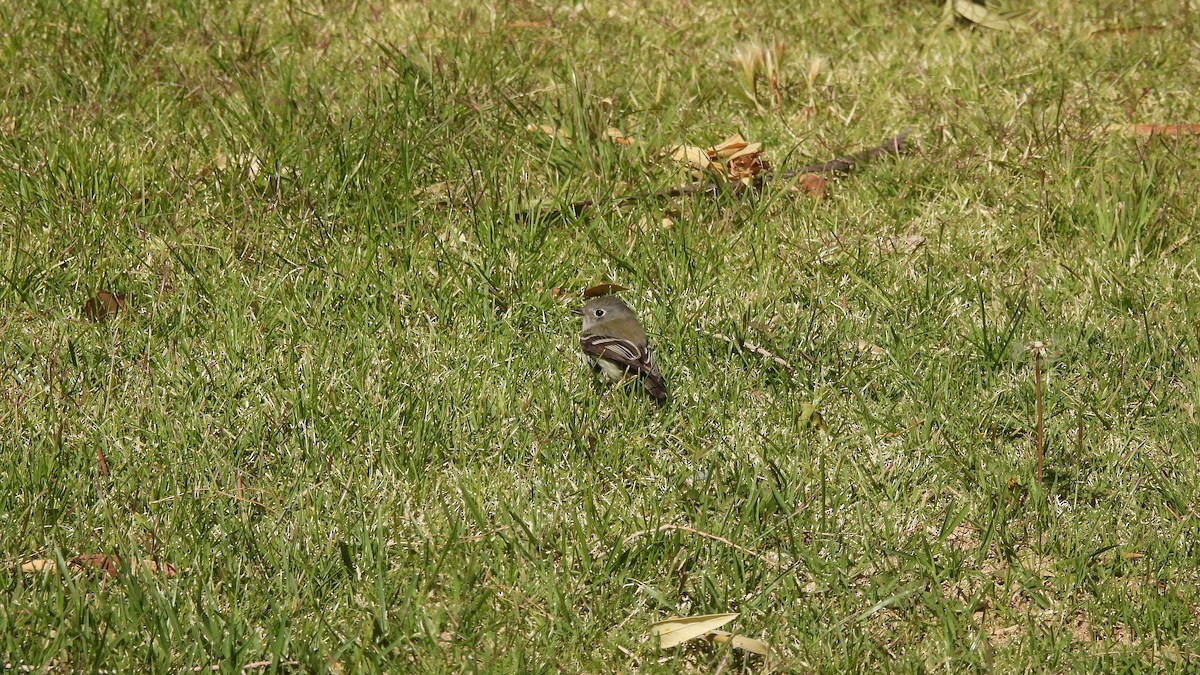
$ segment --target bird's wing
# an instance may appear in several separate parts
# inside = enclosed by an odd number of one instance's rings
[[[661,375],[655,363],[653,352],[647,347],[641,347],[630,341],[615,337],[598,335],[583,335],[580,339],[581,348],[586,353],[621,365],[629,372],[642,378],[645,387],[650,394],[659,400],[667,398],[667,392]]]

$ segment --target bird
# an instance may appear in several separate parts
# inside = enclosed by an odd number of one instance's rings
[[[619,298],[612,296],[603,296],[592,299],[579,308],[570,311],[574,314],[582,317],[582,330],[580,336],[580,345],[584,359],[595,372],[611,382],[618,382],[629,376],[637,376],[648,394],[659,403],[666,403],[669,395],[644,331],[632,310]]]

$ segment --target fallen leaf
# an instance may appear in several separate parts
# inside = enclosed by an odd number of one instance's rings
[[[121,560],[119,556],[111,554],[83,554],[72,559],[69,563],[74,568],[93,568],[102,570],[110,576],[117,574],[121,568]],[[130,574],[137,574],[143,570],[153,574],[160,573],[167,577],[173,577],[177,574],[174,566],[164,563],[160,565],[154,561],[148,561],[135,558],[128,559]]]
[[[115,315],[120,311],[125,310],[127,305],[127,294],[115,294],[108,291],[99,291],[95,297],[88,300],[84,305],[82,309],[84,316],[93,321],[100,321]]]
[[[674,160],[689,167],[696,178],[702,178],[704,172],[721,176],[733,182],[741,182],[749,185],[753,177],[770,169],[770,164],[761,149],[761,143],[748,143],[739,134],[734,134],[715,146],[706,149],[690,145],[679,145],[671,148],[671,155]]]
[[[121,568],[121,560],[119,556],[108,554],[84,554],[73,558],[67,561],[68,566],[73,569],[78,570],[89,568],[101,570],[111,576],[117,574]],[[143,571],[168,577],[173,577],[177,574],[175,567],[169,564],[132,558],[129,561],[130,574],[136,574]],[[51,559],[35,559],[22,564],[20,569],[26,573],[47,572],[57,570],[56,562]]]
[[[801,407],[800,427],[809,427],[819,430],[823,430],[825,426],[822,415],[813,403],[804,402]]]
[[[628,288],[614,283],[602,283],[589,287],[582,292],[582,296],[587,299],[614,294],[618,292],[628,290]]]
[[[988,9],[985,5],[977,4],[971,0],[954,0],[954,10],[957,15],[976,25],[994,30],[1012,32],[1021,32],[1029,30],[1029,26],[1023,22],[1017,20],[1010,15],[1001,14]]]
[[[531,123],[525,129],[530,132],[540,132],[549,136],[552,138],[560,138],[569,139],[570,135],[568,132],[562,129],[545,124],[540,125]]]
[[[661,648],[669,648],[690,640],[706,635],[738,617],[739,613],[703,615],[689,617],[676,617],[657,622],[651,625],[651,634],[659,636]]]
[[[1117,132],[1141,136],[1153,136],[1158,135],[1176,137],[1184,135],[1195,135],[1200,134],[1200,124],[1115,124],[1106,126],[1103,130],[1110,133]]]
[[[854,349],[861,354],[868,355],[871,359],[876,360],[883,358],[887,354],[886,350],[879,346],[861,339],[854,343]]]
[[[218,148],[214,160],[214,166],[219,170],[224,171],[231,167],[244,167],[249,178],[252,179],[257,176],[261,168],[261,164],[259,160],[256,156],[249,154],[243,154],[237,155],[232,158],[228,158],[220,148]]]
[[[761,144],[756,143],[748,145],[740,151],[726,160],[726,170],[731,181],[740,181],[748,185],[755,176],[770,169],[770,163],[765,157],[763,152],[759,151]]]
[[[911,253],[923,246],[927,242],[924,236],[915,234],[902,237],[898,236],[892,237],[882,242],[881,249],[885,250],[890,249],[890,253],[904,254]]]
[[[671,148],[671,157],[676,161],[698,171],[713,171],[717,173],[723,173],[720,169],[720,165],[713,162],[709,157],[708,153],[702,148],[696,146],[686,145],[681,145]]]
[[[761,151],[762,143],[743,143],[741,148],[724,158],[731,160],[748,155],[757,154],[755,153],[761,154],[760,149]],[[717,155],[722,157],[724,156],[719,154]]]
[[[769,645],[765,641],[729,633],[725,631],[715,630],[711,632],[713,642],[728,643],[734,648],[766,656],[769,654],[770,649]]]
[[[415,198],[423,195],[430,196],[439,200],[448,200],[450,192],[450,184],[446,181],[442,181],[416,190],[412,193]]]
[[[710,148],[707,152],[712,159],[726,159],[735,156],[749,145],[739,134],[734,134],[719,144]],[[755,144],[760,146],[762,144]]]
[[[55,568],[55,561],[48,559],[35,559],[22,564],[21,567],[22,572],[27,573],[34,573],[42,571],[53,571]]]
[[[626,145],[633,145],[635,140],[626,136],[618,129],[610,127],[605,132],[605,137],[615,144]]]
[[[818,199],[822,198],[826,195],[828,183],[828,179],[818,174],[807,173],[800,175],[797,179],[797,190],[803,191],[809,195]]]

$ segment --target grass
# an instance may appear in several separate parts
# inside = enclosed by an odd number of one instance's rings
[[[938,27],[940,3],[722,4],[674,2],[555,4],[62,3],[39,0],[0,9],[0,318],[0,649],[5,669],[58,670],[564,671],[1129,670],[1183,668],[1200,660],[1197,435],[1200,342],[1195,139],[1128,137],[1109,124],[1199,121],[1196,9],[1168,2],[1033,4],[1026,35]],[[680,176],[660,151],[679,142],[706,146],[739,131],[785,168],[871,144],[911,126],[918,151],[872,164],[816,201],[778,185],[758,195],[701,197],[516,221],[526,207],[674,185]],[[595,381],[573,356],[577,326],[553,288],[570,294],[599,281],[618,281],[647,326],[675,401],[665,408]],[[732,630],[773,644],[769,659],[698,644],[660,652],[648,624],[667,616],[740,611]],[[762,80],[754,104],[734,55],[743,44],[784,44],[776,108]],[[68,568],[67,560],[100,552],[172,564],[177,576]],[[1044,342],[1045,476],[1036,481],[1033,340]],[[128,308],[107,321],[89,321],[81,308],[102,289],[126,295]],[[793,364],[793,371],[711,335],[748,339]],[[24,574],[21,564],[52,559],[60,572]],[[610,126],[640,142],[626,147],[603,140]],[[569,140],[525,130],[531,124],[563,128]]]

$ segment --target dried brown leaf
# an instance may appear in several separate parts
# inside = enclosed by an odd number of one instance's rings
[[[121,558],[113,554],[84,554],[71,559],[69,563],[72,567],[77,569],[92,568],[101,570],[111,576],[117,574],[121,568]],[[144,571],[153,574],[160,574],[167,577],[173,577],[177,574],[174,566],[166,563],[160,564],[154,561],[143,560],[132,557],[129,561],[129,569],[131,574],[137,574]]]
[[[627,290],[629,288],[613,283],[601,283],[592,286],[586,289],[582,292],[582,296],[587,299],[608,295]]]
[[[797,188],[805,192],[809,195],[817,199],[821,199],[827,194],[828,179],[818,174],[803,174],[797,178]]]
[[[613,143],[621,145],[632,145],[636,142],[635,139],[627,137],[618,129],[611,127],[605,130],[605,137]]]
[[[762,152],[756,150],[746,153],[740,152],[727,160],[726,167],[730,181],[740,181],[748,185],[756,175],[770,170],[770,164]],[[747,146],[747,148],[761,145],[756,143]]]
[[[105,291],[99,291],[96,296],[90,299],[84,304],[82,311],[85,317],[93,321],[101,321],[115,315],[120,311],[126,310],[127,304],[127,295]]]
[[[558,138],[569,139],[570,135],[568,131],[546,124],[536,124],[532,123],[526,126],[526,131],[533,132],[540,132],[552,138]]]

